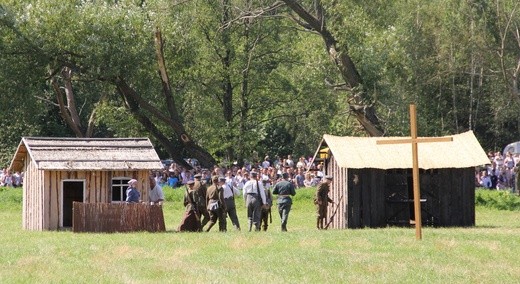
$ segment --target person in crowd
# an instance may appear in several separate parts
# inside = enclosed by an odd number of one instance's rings
[[[210,219],[210,217],[209,213],[207,209],[206,197],[207,193],[207,189],[206,185],[202,180],[202,175],[199,173],[194,175],[193,186],[193,190],[197,191],[197,198],[194,200],[197,206],[197,210],[199,215],[201,218],[201,229],[203,229]]]
[[[233,180],[228,176],[223,186],[223,194],[225,206],[228,215],[230,219],[232,224],[236,230],[240,230],[240,226],[236,208],[235,197],[240,195],[240,192],[236,186],[233,186]]]
[[[183,185],[187,184],[187,182],[193,180],[193,177],[191,171],[185,170],[181,173],[182,183]]]
[[[297,173],[294,177],[294,183],[298,189],[299,188],[305,187],[304,180],[305,182],[305,177],[304,168],[299,168],[297,169]]]
[[[305,181],[304,179],[303,184],[306,188],[307,187],[315,186],[317,184],[314,181],[313,175],[309,172],[305,173]]]
[[[323,179],[324,174],[323,173],[323,164],[321,163],[319,164],[318,164],[316,168],[317,168],[316,175],[315,173],[316,178]]]
[[[512,154],[508,152],[504,160],[504,164],[507,168],[508,169],[513,169],[515,165],[515,162]]]
[[[497,177],[497,182],[496,189],[500,190],[504,190],[507,188],[508,182],[507,178],[506,167],[504,167],[506,166],[502,167]]]
[[[271,164],[269,160],[269,156],[266,155],[263,162],[262,163],[262,168],[265,169],[270,167],[271,165]]]
[[[490,189],[492,188],[492,183],[490,177],[485,169],[481,173],[479,184],[480,186],[485,188]]]
[[[328,203],[334,204],[334,202],[328,195],[332,181],[333,181],[333,177],[328,175],[324,177],[324,180],[320,184],[316,192],[315,201],[317,212],[317,229],[326,229],[325,222],[327,217],[327,213]]]
[[[14,185],[14,178],[10,170],[8,169],[6,169],[3,178],[2,183],[7,187],[13,187]]]
[[[285,161],[285,166],[289,167],[290,168],[294,168],[295,164],[293,158],[292,160],[292,155],[288,155],[286,160]]]
[[[157,184],[156,179],[152,176],[150,176],[149,180],[150,184],[149,199],[150,204],[153,205],[161,205],[164,201],[164,194],[162,188]]]
[[[18,171],[16,171],[13,175],[13,185],[14,187],[18,187],[22,185],[22,174]]]
[[[129,186],[128,187],[126,191],[126,197],[127,195],[126,202],[127,203],[139,203],[140,201],[140,194],[136,187],[138,181],[135,179],[131,179],[128,183]]]
[[[277,204],[278,210],[281,220],[281,231],[287,231],[287,225],[289,214],[291,210],[292,204],[292,198],[296,193],[294,185],[288,181],[289,175],[286,173],[284,173],[281,180],[275,185],[273,190],[273,194],[277,195]]]
[[[178,229],[179,232],[198,232],[202,230],[200,219],[200,215],[198,211],[198,207],[195,201],[199,198],[197,190],[194,190],[194,186],[195,182],[193,181],[189,181],[186,185],[186,191],[184,197],[185,213],[179,226]]]
[[[206,199],[207,207],[210,217],[206,231],[209,232],[214,225],[218,222],[219,227],[219,231],[224,232],[227,230],[226,217],[226,210],[223,192],[223,188],[222,188],[226,181],[225,177],[212,176],[212,184],[207,190]]]
[[[255,227],[255,231],[260,231],[261,208],[266,206],[266,201],[265,192],[263,187],[261,183],[257,179],[259,174],[253,170],[250,174],[250,180],[245,183],[243,189],[243,194],[246,201],[247,212],[249,227],[249,231],[251,231],[253,226]]]
[[[296,165],[296,168],[299,169],[304,169],[306,168],[306,164],[307,164],[304,156],[301,156],[298,161]]]
[[[175,171],[171,170],[173,171],[169,171],[169,174],[167,182],[169,187],[173,188],[176,188],[178,186],[179,180],[178,175],[176,175]]]

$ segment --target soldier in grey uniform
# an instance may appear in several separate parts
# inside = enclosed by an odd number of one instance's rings
[[[287,231],[287,224],[289,213],[291,209],[292,205],[292,200],[291,196],[294,196],[296,193],[294,184],[288,181],[289,175],[288,173],[282,173],[282,179],[275,185],[273,190],[273,194],[278,195],[277,202],[278,210],[281,220],[281,231]]]

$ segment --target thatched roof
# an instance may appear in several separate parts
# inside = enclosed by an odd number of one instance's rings
[[[412,168],[412,148],[411,144],[390,144],[378,145],[375,141],[382,140],[410,138],[411,137],[340,137],[325,134],[319,148],[327,146],[340,167],[360,169],[365,168],[390,169],[401,169]],[[448,142],[430,142],[418,144],[418,153],[419,167],[423,169],[452,168],[464,168],[473,167],[486,164],[490,162],[486,154],[471,130],[464,133],[446,137],[452,137],[454,141]]]
[[[52,138],[30,137],[23,137],[12,160],[10,168],[15,171],[23,171],[24,160],[28,152],[32,163],[35,163],[37,169],[48,170],[99,170],[162,169],[162,164],[153,146],[148,138]]]

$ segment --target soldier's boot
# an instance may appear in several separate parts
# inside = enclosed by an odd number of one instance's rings
[[[321,229],[321,220],[318,216],[317,221],[317,229]]]

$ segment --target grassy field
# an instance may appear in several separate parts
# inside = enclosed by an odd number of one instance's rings
[[[319,231],[314,228],[314,210],[311,203],[312,189],[298,191],[290,217],[287,234],[280,232],[278,215],[273,214],[273,222],[267,232],[230,231],[220,234],[216,227],[209,233],[175,233],[182,215],[181,192],[166,188],[168,201],[164,207],[167,233],[91,234],[76,234],[69,231],[51,232],[38,232],[26,231],[21,228],[21,189],[0,190],[0,283],[229,283],[476,283],[520,283],[520,211],[508,211],[477,207],[477,226],[473,228],[423,228],[423,241],[415,241],[414,228],[397,228]],[[242,227],[246,227],[244,206],[240,201],[239,216]]]

